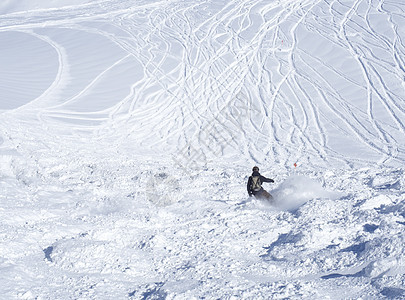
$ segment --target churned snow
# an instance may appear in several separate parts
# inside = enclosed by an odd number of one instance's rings
[[[0,299],[405,299],[405,171],[405,2],[390,0],[304,1],[237,1],[65,0],[61,1],[9,0],[0,3]],[[254,165],[275,182],[263,185],[274,197],[274,203],[247,197],[246,182]]]

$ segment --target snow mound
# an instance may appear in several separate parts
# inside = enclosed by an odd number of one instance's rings
[[[276,206],[284,210],[295,210],[308,201],[314,199],[324,198],[335,199],[339,197],[338,193],[325,190],[319,182],[303,175],[293,175],[288,178],[277,188],[271,192],[275,200]]]

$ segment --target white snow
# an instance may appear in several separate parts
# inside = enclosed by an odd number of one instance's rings
[[[405,2],[389,0],[308,1],[248,1],[54,0],[6,0],[0,6],[0,299],[405,299],[405,171]],[[248,197],[245,184],[254,165],[275,182],[263,185],[274,197],[274,204]]]

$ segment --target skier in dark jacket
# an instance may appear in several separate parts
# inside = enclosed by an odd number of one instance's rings
[[[264,190],[262,186],[261,186],[263,182],[267,182],[274,183],[274,180],[272,179],[267,178],[263,176],[259,173],[259,169],[256,165],[252,170],[253,172],[251,176],[249,178],[247,184],[247,189],[249,196],[253,195],[257,198],[262,199],[272,200],[272,197],[268,192]]]

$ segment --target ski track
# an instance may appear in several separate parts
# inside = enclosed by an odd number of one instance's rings
[[[385,0],[190,1],[123,1],[93,1],[87,4],[0,14],[0,33],[22,33],[45,43],[44,58],[56,53],[55,77],[41,95],[14,109],[0,108],[0,188],[6,192],[1,194],[0,269],[0,293],[11,299],[153,299],[235,298],[252,299],[357,299],[367,295],[369,299],[405,297],[404,222],[405,100],[405,58],[404,29],[405,3]],[[293,209],[273,208],[262,202],[243,198],[247,173],[253,164],[258,164],[280,183],[300,174],[319,180],[324,188],[336,191],[337,195],[315,194]],[[303,184],[316,189],[316,184],[303,180]],[[35,79],[20,85],[34,87]],[[6,76],[0,71],[0,82]],[[93,43],[77,43],[87,39]]]
[[[132,139],[146,143],[151,150],[167,143],[171,149],[178,151],[191,143],[204,144],[201,134],[242,90],[264,116],[258,121],[249,116],[250,128],[244,128],[240,123],[235,130],[249,133],[237,139],[239,143],[255,148],[255,152],[267,152],[281,141],[280,148],[287,152],[285,165],[289,165],[298,147],[301,152],[316,152],[321,162],[326,159],[339,160],[334,151],[324,151],[333,147],[327,144],[332,138],[328,135],[329,127],[320,116],[334,114],[335,124],[343,123],[354,135],[356,140],[369,147],[374,156],[378,155],[395,161],[404,151],[399,139],[404,133],[404,109],[402,104],[404,96],[390,90],[392,83],[388,84],[378,73],[375,67],[382,67],[393,75],[402,85],[403,69],[398,61],[395,43],[400,40],[390,12],[382,9],[395,35],[393,39],[378,33],[369,20],[370,11],[374,12],[373,3],[359,0],[351,6],[337,2],[305,2],[287,1],[280,7],[275,4],[240,2],[229,2],[200,24],[192,24],[192,15],[204,4],[196,4],[186,8],[176,4],[163,11],[156,3],[135,8],[125,8],[126,4],[103,7],[99,4],[71,7],[73,11],[82,9],[84,13],[76,13],[73,19],[62,9],[55,11],[59,17],[46,17],[46,12],[38,11],[38,16],[22,21],[17,17],[14,26],[7,15],[2,17],[6,21],[1,30],[24,30],[24,28],[59,27],[96,34],[109,40],[127,53],[97,75],[84,87],[73,96],[55,106],[41,107],[41,120],[44,125],[46,117],[77,118],[68,104],[82,100],[103,77],[107,77],[122,62],[131,57],[142,66],[143,78],[135,82],[129,88],[131,92],[105,111],[81,112],[80,120],[92,122],[91,115],[107,114],[98,123],[108,119],[106,128],[125,127]],[[348,55],[357,61],[366,83],[367,97],[363,91],[364,84],[339,70],[299,46],[303,40],[297,40],[297,28],[319,28],[313,21],[326,25],[320,18],[332,17],[333,23],[326,30],[334,32],[334,36],[314,30],[339,48],[349,49]],[[368,98],[367,119],[361,111],[353,111],[351,101],[335,88],[337,79],[341,85],[346,81],[358,86],[359,93]],[[364,52],[347,33],[355,28],[362,30],[365,36],[373,37],[373,42],[390,55],[379,60],[370,51]],[[311,64],[314,60],[323,65],[336,79],[333,83],[321,77],[316,81],[303,70],[303,63],[317,73],[318,65]],[[382,106],[390,118],[383,122],[397,129],[395,135],[387,134],[392,131],[380,122],[380,113],[376,115],[375,106]],[[150,124],[155,137],[136,135],[138,124]],[[113,32],[104,31],[92,26],[91,22],[108,22],[114,27]],[[267,60],[274,60],[277,64],[277,73],[266,68]],[[312,11],[328,9],[329,15],[317,15],[315,20]],[[290,102],[293,116],[285,114],[285,101]],[[280,128],[279,122],[289,122],[290,129],[286,132]],[[69,60],[69,53],[61,54],[61,50],[56,49],[61,60]],[[47,97],[48,90],[31,104],[37,106],[40,99]],[[43,38],[53,47],[62,47],[48,38]],[[278,13],[266,19],[267,12],[279,9]],[[272,47],[267,49],[268,36],[272,36]],[[320,106],[320,100],[325,101],[329,111]],[[166,115],[163,120],[155,120],[154,115]],[[180,137],[174,145],[170,145],[171,138]],[[87,128],[102,136],[102,130]],[[144,18],[147,23],[139,24],[133,22]],[[313,143],[317,136],[321,137],[321,142]],[[60,68],[66,68],[66,64],[60,61]],[[249,86],[250,91],[243,91],[243,86]],[[309,101],[309,107],[301,105],[305,101]],[[276,159],[277,153],[271,153],[272,158]],[[367,44],[362,43],[362,48],[367,49]],[[58,89],[64,89],[62,81]],[[34,23],[44,19],[45,23]],[[304,54],[312,58],[309,62]],[[393,64],[396,70],[389,69]],[[181,114],[176,113],[180,108]]]

